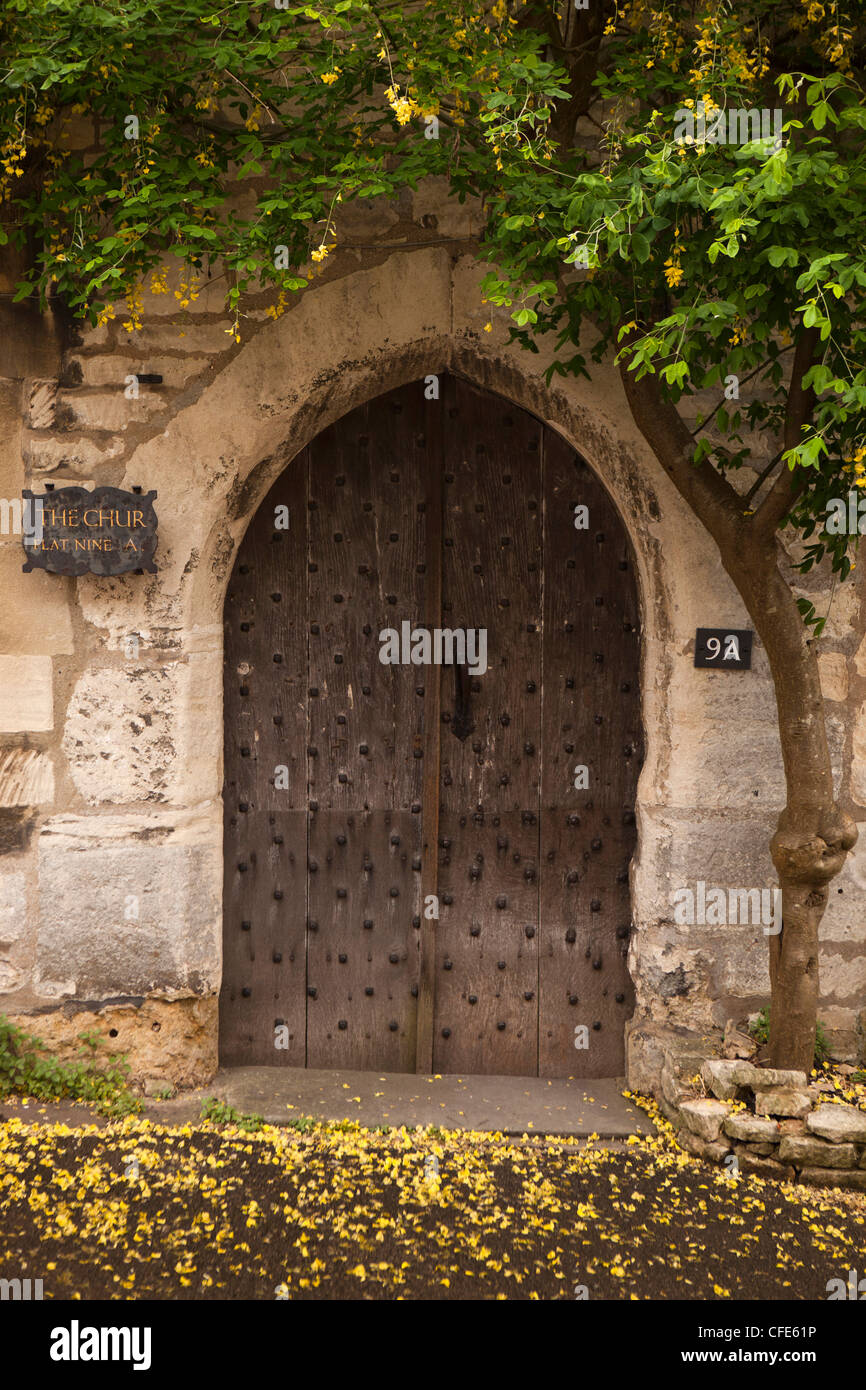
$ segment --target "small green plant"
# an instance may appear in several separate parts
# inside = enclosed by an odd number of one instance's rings
[[[824,1066],[830,1059],[830,1048],[824,1026],[819,1019],[816,1026],[815,1061],[816,1066]]]
[[[171,1098],[173,1094],[173,1088],[170,1086],[165,1086],[157,1089],[153,1097],[158,1100],[167,1100]]]
[[[265,1123],[264,1118],[260,1115],[244,1113],[215,1097],[210,1097],[202,1100],[201,1105],[201,1118],[216,1124],[228,1124],[249,1132],[254,1132],[262,1129]]]
[[[762,1046],[767,1044],[769,1040],[770,1018],[769,1006],[764,1006],[749,1026],[750,1035]],[[819,1020],[816,1027],[816,1036],[814,1058],[814,1063],[816,1067],[824,1066],[830,1058],[830,1048],[824,1024]]]
[[[769,1006],[766,1006],[760,1010],[757,1016],[749,1025],[749,1030],[752,1037],[762,1046],[767,1044],[769,1040]]]
[[[143,1103],[129,1091],[128,1080],[129,1069],[125,1055],[105,1059],[101,1065],[99,1054],[104,1042],[94,1030],[78,1034],[80,1061],[66,1062],[51,1055],[48,1047],[42,1040],[11,1023],[5,1016],[0,1015],[0,1099],[15,1094],[45,1101],[75,1100],[93,1104],[99,1112],[111,1118],[120,1118],[140,1111]]]
[[[322,1126],[323,1122],[315,1117],[306,1115],[291,1118],[286,1121],[283,1127],[287,1128],[302,1134],[308,1133]]]

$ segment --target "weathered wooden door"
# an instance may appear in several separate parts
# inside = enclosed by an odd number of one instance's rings
[[[420,381],[376,399],[326,430],[283,472],[246,532],[227,593],[225,616],[225,908],[221,1051],[224,1064],[261,1063],[391,1070],[601,1076],[623,1071],[623,1027],[634,1001],[626,961],[630,922],[628,867],[634,844],[634,797],[640,761],[637,601],[628,540],[617,513],[596,476],[558,436],[521,410],[452,376],[441,376],[439,398],[429,401]],[[422,664],[437,644],[407,641],[420,633],[440,633],[443,664]],[[476,640],[461,653],[459,635]]]

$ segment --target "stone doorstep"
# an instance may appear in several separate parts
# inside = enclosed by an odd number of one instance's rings
[[[308,1115],[335,1122],[347,1119],[366,1125],[404,1126],[435,1125],[445,1129],[497,1132],[507,1135],[550,1136],[576,1141],[596,1134],[600,1139],[624,1139],[632,1135],[651,1135],[655,1130],[649,1118],[622,1095],[624,1082],[614,1077],[588,1081],[569,1078],[542,1078],[397,1074],[266,1067],[241,1067],[221,1071],[203,1094],[217,1096],[242,1112],[261,1114],[269,1123],[285,1124],[298,1117]]]

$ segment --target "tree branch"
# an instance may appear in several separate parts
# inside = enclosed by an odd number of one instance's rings
[[[783,438],[783,451],[793,449],[800,441],[803,427],[811,420],[816,398],[814,389],[803,387],[803,378],[813,364],[815,350],[819,341],[819,331],[816,326],[801,330],[796,343],[791,382],[789,388]],[[808,485],[808,470],[786,468],[776,480],[754,517],[755,528],[765,534],[775,531]]]
[[[620,367],[624,388],[634,419],[647,442],[681,494],[724,552],[729,552],[744,525],[741,497],[707,458],[697,465],[694,461],[694,443],[690,432],[674,405],[663,397],[657,375],[644,375],[639,381],[623,360]]]
[[[708,426],[710,422],[721,408],[727,398],[723,396],[722,399],[703,423],[691,433],[693,438]],[[771,365],[773,361],[778,360],[773,358],[768,358],[757,367],[738,383],[744,385],[765,368]],[[782,351],[791,351],[789,347]]]

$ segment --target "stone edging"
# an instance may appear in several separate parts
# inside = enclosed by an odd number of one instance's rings
[[[677,1063],[668,1055],[662,1077],[662,1096],[657,1098],[662,1112],[675,1129],[679,1146],[708,1161],[729,1165],[732,1155],[740,1172],[816,1186],[834,1186],[866,1192],[866,1112],[847,1104],[825,1101],[822,1092],[801,1072],[757,1068],[747,1061],[708,1059],[701,1064],[701,1079],[709,1095],[697,1098],[677,1074]]]

